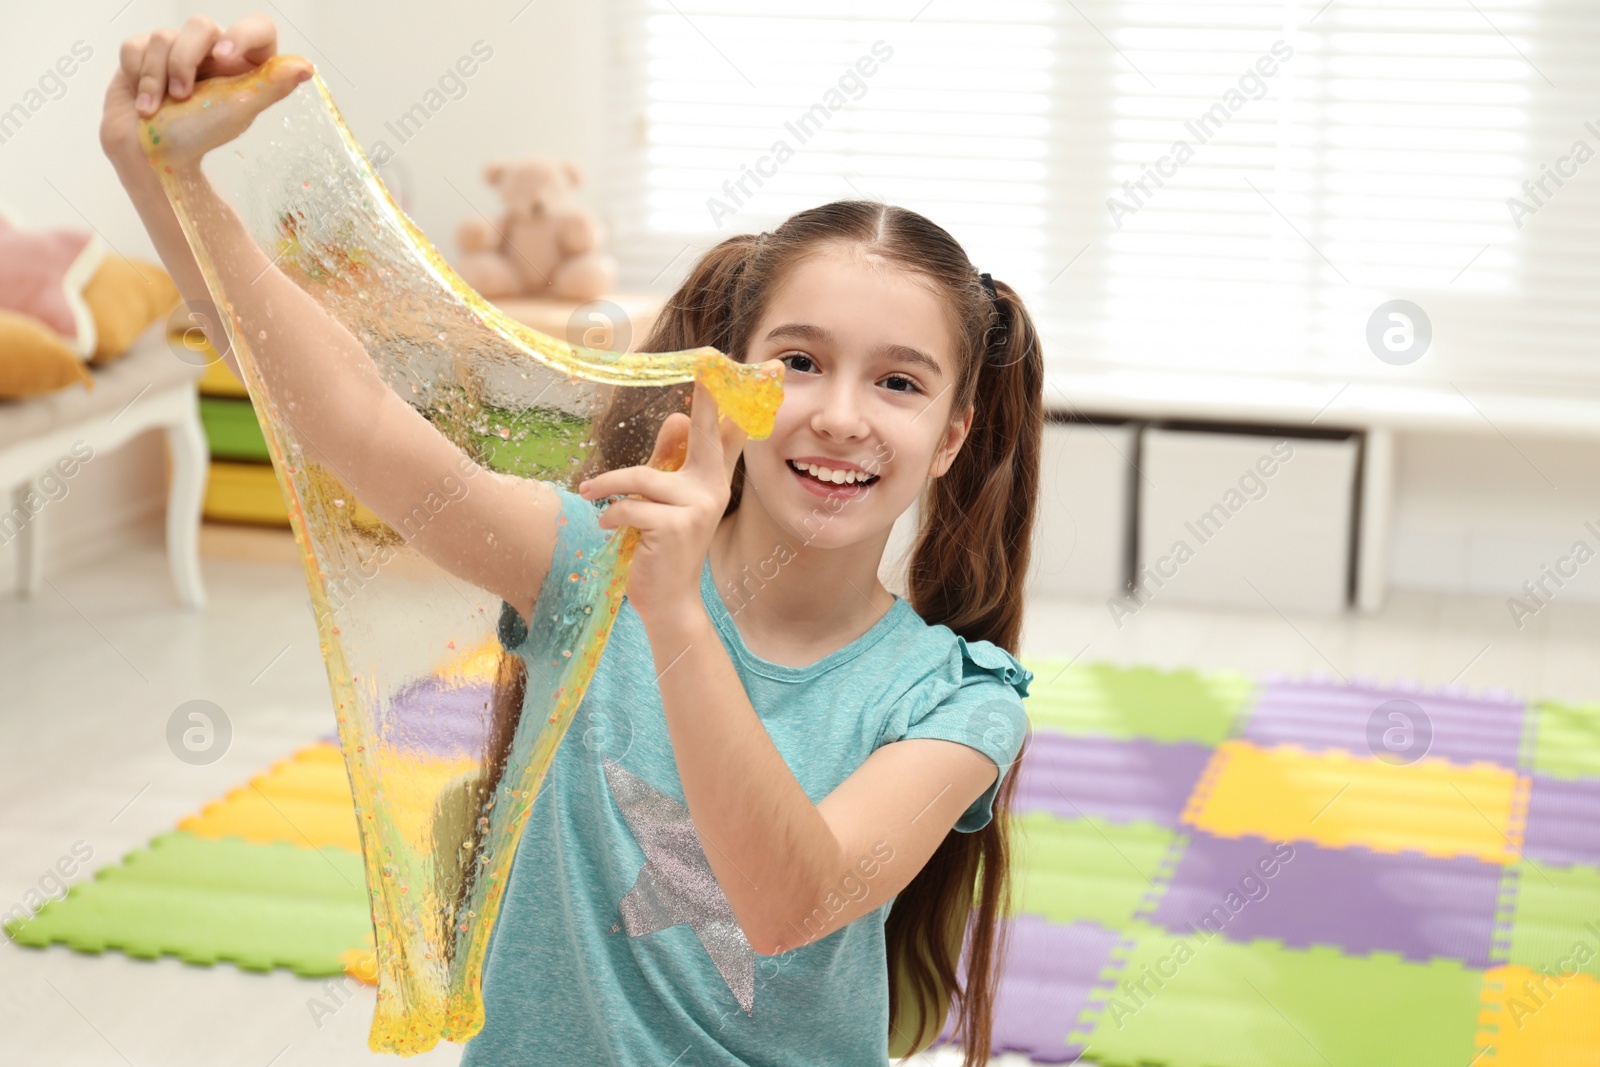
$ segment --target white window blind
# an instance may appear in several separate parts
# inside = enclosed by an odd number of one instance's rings
[[[880,198],[918,210],[953,232],[979,266],[1020,289],[1045,332],[1047,358],[1061,368],[1140,367],[1354,380],[1417,378],[1549,391],[1600,387],[1600,163],[1600,5],[1584,0],[1334,0],[1331,4],[1241,0],[1226,4],[1146,0],[853,3],[615,0],[608,209],[625,287],[668,292],[699,252],[732,233],[770,228],[798,209],[843,197]],[[1412,363],[1379,359],[1367,337],[1374,310],[1396,298],[1414,302],[1431,324],[1431,347]]]

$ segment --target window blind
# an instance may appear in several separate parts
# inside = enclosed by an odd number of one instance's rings
[[[1047,359],[1058,369],[1158,368],[1346,381],[1416,379],[1542,391],[1600,388],[1600,255],[1600,164],[1600,9],[1581,0],[1341,0],[1319,3],[1122,0],[749,3],[720,0],[615,0],[607,211],[625,287],[667,293],[700,252],[729,234],[770,228],[798,209],[851,195],[892,201],[922,212],[954,233],[979,267],[1019,288],[1044,331]]]

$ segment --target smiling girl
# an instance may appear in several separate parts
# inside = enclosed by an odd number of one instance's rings
[[[643,345],[652,352],[713,345],[742,363],[781,361],[786,395],[770,437],[751,442],[696,384],[691,408],[663,420],[652,459],[681,454],[676,471],[644,463],[597,473],[573,487],[477,471],[473,492],[418,533],[411,546],[504,600],[500,641],[525,674],[548,653],[540,604],[560,603],[560,584],[621,526],[641,531],[611,636],[523,833],[484,968],[485,1027],[465,1048],[463,1064],[796,1065],[884,1063],[932,1041],[953,1001],[967,1067],[987,1060],[1008,895],[1007,814],[1028,726],[1022,703],[1033,675],[1015,660],[1035,509],[1042,427],[1042,352],[1029,315],[1011,288],[979,273],[951,235],[919,214],[885,204],[845,200],[796,214],[772,232],[723,240],[697,262]],[[199,158],[297,85],[306,68],[283,64],[244,116],[214,115],[189,145],[180,129],[165,164],[181,169],[220,268],[255,305],[235,308],[245,329],[268,314],[277,325],[256,356],[266,382],[298,399],[296,428],[328,456],[367,505],[387,521],[465,456],[381,381],[361,345],[269,262],[200,173]],[[101,139],[186,299],[205,299],[205,284],[133,134],[141,94],[188,96],[197,77],[244,72],[276,53],[275,29],[258,15],[223,32],[207,19],[128,41],[108,98]],[[922,500],[904,598],[878,581],[891,527]]]

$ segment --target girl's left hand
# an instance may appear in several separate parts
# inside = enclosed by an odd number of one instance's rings
[[[731,495],[731,476],[748,434],[731,419],[722,419],[716,401],[704,384],[696,380],[690,415],[675,411],[662,422],[649,464],[608,471],[580,483],[578,493],[586,499],[623,495],[601,514],[598,524],[605,530],[629,525],[641,531],[628,576],[627,595],[648,630],[661,623],[669,624],[702,603],[700,581],[704,562]],[[680,455],[684,462],[675,470],[660,469]]]

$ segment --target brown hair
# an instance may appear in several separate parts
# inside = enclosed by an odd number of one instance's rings
[[[799,212],[770,233],[734,235],[707,251],[667,303],[641,348],[645,351],[673,351],[711,344],[741,363],[771,295],[800,261],[829,247],[844,246],[919,274],[939,292],[959,341],[952,418],[976,405],[970,430],[949,470],[927,488],[908,575],[908,600],[929,625],[943,624],[969,641],[985,640],[1016,655],[1022,622],[1023,586],[1031,552],[1043,424],[1043,357],[1035,326],[1015,291],[996,280],[992,299],[962,247],[948,232],[914,211],[864,200],[846,200]],[[1004,948],[1003,917],[1010,911],[1007,818],[1018,779],[1014,763],[995,797],[991,822],[975,833],[952,831],[893,903],[885,928],[890,984],[891,1043],[908,1050],[925,1046],[936,1036],[952,997],[959,1008],[954,1035],[964,1048],[964,1067],[975,1067],[989,1059],[994,997]],[[727,515],[737,509],[743,493],[743,457],[735,466]],[[658,407],[663,398],[653,390],[618,389],[614,403],[644,402],[632,394],[649,393]],[[686,410],[692,384],[670,393],[669,410]],[[965,982],[956,971],[965,938]],[[600,462],[609,468],[625,458],[618,454]],[[649,455],[624,460],[643,464]]]

